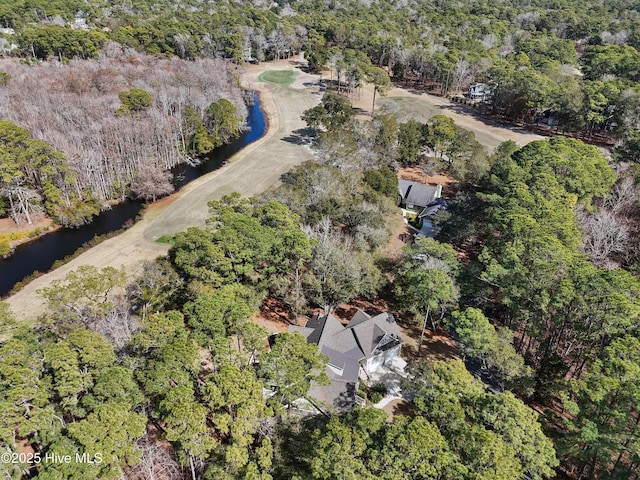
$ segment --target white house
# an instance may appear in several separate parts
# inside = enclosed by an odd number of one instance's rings
[[[468,98],[476,100],[486,100],[490,99],[493,94],[494,86],[483,83],[475,83],[469,87],[468,94]]]
[[[313,385],[308,395],[336,410],[349,410],[362,401],[357,394],[359,378],[367,379],[371,374],[384,365],[390,365],[393,360],[400,355],[402,340],[401,332],[392,314],[386,312],[372,317],[359,309],[346,326],[332,315],[318,315],[309,320],[305,327],[293,326],[289,327],[289,332],[298,332],[305,336],[308,342],[317,344],[319,351],[329,357],[326,373],[332,383],[327,386]]]

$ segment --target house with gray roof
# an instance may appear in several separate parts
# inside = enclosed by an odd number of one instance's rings
[[[407,180],[398,179],[399,203],[400,207],[416,213],[419,218],[423,218],[429,215],[431,210],[429,208],[438,204],[442,193],[442,185],[440,184],[433,186]]]
[[[372,317],[359,309],[347,325],[343,325],[337,318],[330,314],[316,316],[310,319],[305,327],[293,326],[289,327],[289,332],[298,332],[307,338],[308,342],[317,344],[319,351],[329,357],[326,373],[332,383],[327,386],[313,385],[309,395],[330,408],[340,411],[349,410],[362,401],[357,395],[359,379],[367,379],[369,375],[384,365],[389,365],[400,353],[402,338],[400,330],[392,314],[387,312]]]

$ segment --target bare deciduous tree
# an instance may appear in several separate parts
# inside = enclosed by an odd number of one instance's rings
[[[31,216],[32,213],[39,213],[43,211],[40,202],[41,198],[39,194],[34,190],[25,186],[23,177],[14,178],[12,182],[4,185],[0,185],[0,194],[6,196],[9,202],[9,209],[10,215],[16,224],[21,224],[23,220],[30,224],[32,223]]]
[[[104,336],[107,341],[112,344],[115,350],[118,351],[125,347],[140,327],[138,320],[131,314],[130,306],[125,296],[121,293],[111,299],[112,307],[100,315],[95,317],[92,322],[87,324],[87,328]]]
[[[129,480],[169,480],[183,478],[182,468],[177,461],[170,445],[157,442],[150,438],[148,434],[138,440],[138,446],[142,452],[142,458],[140,463],[131,469],[126,476]]]
[[[154,201],[159,197],[166,195],[174,191],[174,187],[172,183],[172,176],[171,172],[162,169],[154,159],[150,159],[141,163],[135,176],[131,187],[134,194],[139,198]]]
[[[453,77],[452,82],[456,90],[461,91],[467,89],[474,79],[474,72],[472,67],[470,63],[463,59],[459,59],[456,64],[453,71]]]
[[[169,300],[184,284],[184,280],[172,269],[168,259],[164,258],[153,261],[145,261],[143,264],[142,272],[127,288],[127,295],[131,304],[142,309],[142,322],[144,323],[146,316],[148,310],[156,311],[164,306]]]
[[[485,34],[481,42],[484,47],[488,49],[495,47],[499,45],[499,38],[493,33],[487,33],[489,34]]]
[[[176,51],[177,55],[181,58],[187,58],[187,49],[192,36],[186,33],[179,33],[174,35],[173,39],[176,47]]]
[[[603,209],[594,215],[587,214],[584,210],[580,210],[576,213],[583,230],[583,249],[595,264],[600,266],[604,266],[613,254],[624,254],[629,246],[630,240],[628,229],[619,219],[608,210]]]
[[[352,247],[352,238],[334,228],[330,219],[326,216],[315,226],[304,225],[303,231],[317,242],[314,248],[313,258],[310,263],[313,273],[307,286],[311,297],[324,308],[327,313],[341,303],[359,294],[370,294],[378,287],[380,280],[380,273],[374,265],[364,257],[357,254]]]
[[[0,90],[0,117],[28,130],[34,137],[45,141],[57,150],[64,152],[77,177],[67,188],[73,190],[77,198],[86,198],[87,193],[106,209],[111,199],[123,199],[133,182],[137,188],[149,186],[134,181],[141,171],[153,172],[156,196],[168,191],[166,178],[155,174],[190,159],[185,148],[184,113],[189,105],[203,118],[206,110],[212,103],[224,98],[237,107],[237,115],[244,118],[247,112],[242,93],[234,77],[234,66],[228,62],[216,59],[200,59],[193,61],[136,54],[112,42],[98,60],[74,60],[66,64],[50,61],[32,65],[0,59],[0,70],[8,73],[12,80]],[[119,93],[134,87],[150,92],[154,100],[151,107],[134,115],[119,115],[115,113],[121,104]],[[17,202],[15,213],[26,220],[31,210],[24,203],[25,198],[12,195]],[[144,187],[145,196],[153,198],[154,192]],[[190,39],[180,37],[185,43]]]
[[[610,196],[605,201],[605,207],[616,215],[622,214],[625,215],[632,215],[637,211],[639,207],[638,188],[635,184],[634,180],[630,177],[625,177],[618,181],[615,185]]]
[[[87,328],[102,335],[118,350],[125,346],[138,328],[138,322],[131,314],[130,306],[123,287],[126,282],[126,275],[123,269],[117,270],[111,266],[99,270],[94,266],[84,265],[68,273],[64,280],[54,280],[49,286],[38,291],[48,302],[51,313],[43,322],[53,330],[63,334],[79,327]]]

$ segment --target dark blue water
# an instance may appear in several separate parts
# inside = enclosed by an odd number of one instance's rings
[[[197,178],[203,175],[216,170],[229,158],[243,148],[257,140],[263,136],[266,130],[266,120],[261,110],[257,95],[253,96],[253,104],[248,107],[248,112],[247,123],[250,128],[234,141],[228,144],[218,148],[201,163],[194,167],[186,165],[178,165],[172,171],[174,175],[174,184],[177,190]]]
[[[120,229],[128,222],[134,220],[144,205],[139,201],[126,201],[110,210],[102,213],[89,224],[76,229],[62,229],[48,234],[29,243],[19,246],[11,257],[0,260],[0,296],[5,296],[15,284],[36,271],[47,272],[56,261],[74,253],[78,248],[95,237]],[[217,149],[209,155],[198,165],[193,167],[185,165],[176,166],[173,171],[177,190],[196,178],[220,168],[225,161],[240,150],[264,135],[266,128],[266,122],[257,97],[254,95],[254,103],[248,109],[247,123],[250,128],[231,143]]]

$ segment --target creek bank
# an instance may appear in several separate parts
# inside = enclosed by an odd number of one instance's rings
[[[17,283],[37,272],[49,272],[56,262],[67,257],[73,258],[74,253],[97,237],[104,236],[129,226],[137,220],[145,204],[141,201],[128,199],[95,217],[91,223],[74,229],[56,229],[16,247],[14,252],[10,257],[0,259],[0,297],[6,296]],[[200,164],[193,166],[182,164],[172,170],[176,179],[176,190],[181,189],[197,178],[219,169],[222,165],[239,151],[262,137],[266,131],[265,115],[261,108],[261,102],[256,93],[252,106],[248,105],[247,130],[229,144],[219,147],[206,157]],[[166,203],[166,197],[156,202]],[[179,191],[170,196],[177,195]]]

